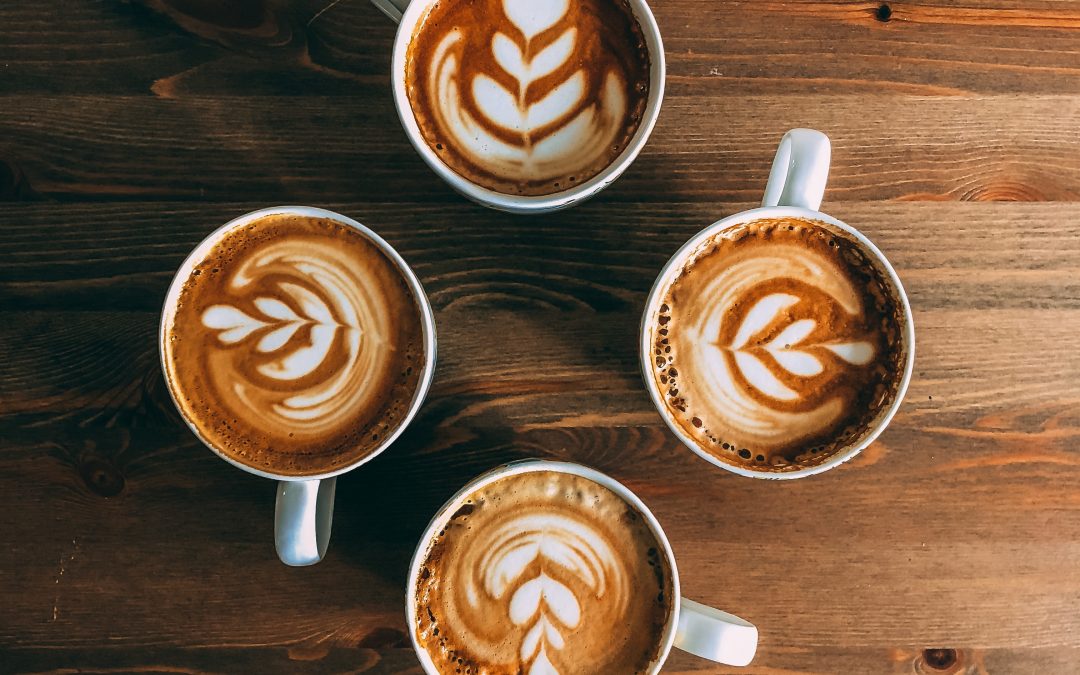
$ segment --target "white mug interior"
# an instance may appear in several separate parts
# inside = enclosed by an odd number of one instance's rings
[[[417,637],[416,590],[418,579],[429,549],[436,537],[467,497],[483,487],[506,477],[534,472],[553,471],[582,477],[597,483],[613,492],[629,504],[642,516],[660,545],[671,572],[672,601],[667,622],[657,642],[657,656],[650,665],[649,673],[655,675],[667,659],[674,645],[679,620],[681,591],[679,577],[672,548],[658,520],[636,495],[616,480],[594,469],[576,463],[534,459],[509,462],[490,470],[471,481],[451,497],[437,512],[422,535],[414,553],[407,578],[406,601],[407,622],[413,647],[426,673],[430,675],[440,675],[430,656]]]
[[[225,461],[249,473],[263,477],[283,481],[316,481],[334,477],[352,470],[370,461],[383,452],[396,440],[414,418],[426,397],[434,375],[436,356],[436,339],[434,315],[427,296],[415,274],[396,250],[375,232],[351,218],[325,209],[303,206],[280,206],[258,210],[238,217],[226,223],[207,236],[183,261],[171,283],[164,302],[159,327],[159,359],[167,390],[182,419],[195,436],[208,448]],[[394,432],[385,436],[372,452],[346,466],[322,474],[297,476],[275,473],[242,463],[229,456],[205,437],[194,422],[184,413],[168,375],[165,351],[165,344],[176,312],[178,299],[184,283],[192,271],[225,236],[237,229],[268,215],[291,215],[330,219],[360,231],[392,260],[405,278],[420,310],[425,353],[422,373],[407,412]]]
[[[393,49],[391,72],[393,93],[398,116],[409,140],[428,166],[462,195],[479,204],[507,212],[524,214],[558,211],[590,198],[616,180],[630,165],[642,150],[652,132],[659,114],[664,94],[666,74],[666,62],[660,31],[649,5],[643,0],[627,0],[643,32],[650,59],[650,89],[645,111],[637,131],[619,156],[597,175],[571,188],[548,195],[527,196],[506,194],[483,187],[467,179],[449,167],[427,143],[420,131],[407,94],[405,83],[408,47],[420,23],[437,0],[412,0],[402,14]],[[393,12],[384,4],[375,3],[393,19]]]
[[[895,270],[879,249],[862,233],[838,219],[820,212],[794,206],[773,206],[753,209],[729,216],[707,227],[688,240],[667,262],[656,279],[648,297],[642,317],[640,332],[639,357],[643,378],[651,399],[668,427],[688,448],[713,465],[743,476],[768,479],[795,479],[821,473],[849,460],[875,440],[887,426],[902,404],[914,368],[914,323],[908,297]],[[688,258],[701,244],[725,230],[756,220],[783,217],[822,221],[846,233],[857,242],[889,286],[895,303],[901,309],[902,325],[900,329],[903,354],[901,376],[892,402],[881,410],[862,433],[845,446],[818,463],[789,471],[758,470],[739,464],[726,462],[707,451],[684,431],[672,414],[653,376],[652,353],[654,322],[669,286],[681,272]]]

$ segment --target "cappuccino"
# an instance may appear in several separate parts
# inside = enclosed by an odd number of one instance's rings
[[[653,673],[664,655],[663,636],[675,610],[674,575],[662,544],[641,512],[611,490],[587,478],[569,473],[543,470],[505,476],[483,486],[448,508],[455,509],[432,541],[418,568],[415,584],[415,639],[439,672],[502,675],[525,673]]]
[[[287,214],[270,214],[226,232],[190,267],[171,312],[166,313],[162,334],[165,377],[181,412],[206,443],[231,460],[254,469],[285,476],[314,476],[350,466],[377,450],[385,436],[392,435],[409,412],[425,363],[421,309],[401,269],[378,245],[358,230],[333,219]]]
[[[710,237],[690,253],[662,293],[662,302],[648,323],[651,334],[651,383],[664,401],[664,413],[701,448],[723,462],[759,471],[790,471],[818,464],[857,441],[892,406],[901,382],[906,354],[902,339],[903,309],[884,272],[851,235],[825,222],[793,217],[760,219],[727,228]]]
[[[441,0],[431,5],[413,33],[406,54],[405,90],[420,133],[444,164],[471,182],[499,193],[514,195],[548,195],[577,187],[607,168],[630,144],[644,116],[650,89],[650,57],[643,33],[626,0]]]

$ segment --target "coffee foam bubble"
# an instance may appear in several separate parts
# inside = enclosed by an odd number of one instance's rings
[[[661,546],[640,514],[617,495],[588,479],[545,470],[502,478],[465,498],[428,551],[417,582],[417,637],[441,672],[507,673],[644,672],[656,658],[673,603],[671,574],[660,554]]]
[[[624,0],[485,0],[470,2],[444,0],[432,8],[414,35],[409,48],[406,87],[422,135],[450,167],[472,181],[496,191],[524,194],[549,194],[573,187],[600,172],[626,147],[640,123],[648,96],[649,60],[641,30]]]
[[[729,463],[748,464],[759,470],[788,470],[818,463],[857,438],[894,399],[903,357],[899,331],[903,315],[886,278],[851,236],[823,222],[772,218],[737,226],[709,239],[690,255],[664,293],[653,329],[652,382],[662,394],[669,415],[705,450]]]
[[[327,220],[282,215],[267,216],[226,235],[189,274],[169,329],[166,348],[168,379],[186,415],[210,443],[239,462],[277,473],[301,475],[327,472],[358,460],[394,431],[407,412],[423,366],[422,332],[419,307],[400,270],[374,243],[350,227]]]

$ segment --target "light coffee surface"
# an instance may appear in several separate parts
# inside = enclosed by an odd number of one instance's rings
[[[451,169],[476,184],[505,194],[546,195],[569,189],[594,177],[622,153],[637,130],[648,100],[650,61],[643,33],[625,0],[443,0],[432,6],[417,28],[408,47],[406,85],[409,100],[424,140]]]
[[[728,229],[707,240],[692,253],[666,289],[658,313],[652,319],[652,378],[670,416],[699,446],[723,461],[760,470],[788,470],[819,463],[858,438],[894,402],[905,359],[901,343],[902,310],[884,275],[850,235],[824,222],[784,218],[755,221]]]
[[[165,350],[166,377],[183,414],[216,449],[242,464],[281,475],[315,475],[350,465],[373,451],[398,426],[410,407],[425,362],[420,308],[399,267],[366,235],[337,221],[289,215],[269,215],[228,233],[193,267],[180,292],[176,311],[166,327]]]
[[[665,627],[673,610],[673,577],[660,543],[640,513],[612,491],[588,479],[559,472],[539,471],[503,477],[468,496],[438,534],[420,569],[416,590],[417,638],[440,672],[496,675],[647,672],[658,657]]]

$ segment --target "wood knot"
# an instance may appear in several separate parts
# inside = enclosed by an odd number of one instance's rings
[[[410,646],[410,641],[407,635],[403,631],[390,627],[377,627],[361,639],[357,645],[358,648],[376,649],[376,650],[396,648],[404,648]]]
[[[314,645],[297,645],[289,648],[287,652],[288,658],[293,661],[318,661],[324,659],[330,652],[330,647],[324,644],[316,644]]]
[[[890,22],[892,15],[892,10],[889,4],[883,3],[874,11],[874,15],[877,20],[883,22]]]
[[[303,52],[303,35],[296,32],[287,4],[276,3],[269,0],[135,0],[141,4],[168,17],[179,27],[199,37],[231,48],[254,51],[260,53],[267,49],[294,47]]]
[[[113,464],[104,459],[97,457],[93,457],[83,461],[79,469],[83,481],[91,491],[103,497],[114,497],[124,489],[125,481],[122,475]]]
[[[178,15],[184,15],[197,20],[225,28],[239,30],[256,28],[262,25],[268,12],[267,8],[261,0],[161,0],[160,6],[170,9]]]
[[[956,650],[944,648],[931,648],[923,651],[922,656],[922,660],[925,665],[931,669],[941,671],[948,670],[955,666],[958,660]]]
[[[37,199],[38,195],[33,190],[25,174],[14,161],[0,159],[0,201],[27,201]]]
[[[1004,179],[973,186],[960,195],[961,201],[991,201],[1024,202],[1052,201],[1053,197],[1045,194],[1028,182]]]

